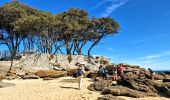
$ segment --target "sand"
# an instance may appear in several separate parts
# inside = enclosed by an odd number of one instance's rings
[[[0,88],[0,100],[96,100],[97,98],[103,96],[99,93],[90,91],[86,88],[92,83],[91,79],[84,79],[84,82],[82,90],[78,90],[78,84],[76,79],[75,78],[67,77],[62,77],[64,78],[59,78],[54,80],[46,81],[45,81],[41,79],[33,80],[14,80],[8,81],[10,80],[5,80],[2,82],[15,83],[16,85],[16,86],[4,88]],[[140,98],[140,99],[125,97],[121,96],[121,98],[125,98],[127,100],[169,100],[168,98],[160,97],[154,97]]]

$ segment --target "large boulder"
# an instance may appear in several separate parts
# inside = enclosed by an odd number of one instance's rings
[[[110,87],[109,87],[103,90],[102,93],[103,94],[111,94],[115,96],[126,96],[130,97],[139,98],[147,96],[159,96],[155,93],[151,93],[147,92],[146,93],[131,89],[126,87],[120,86],[113,86],[115,87],[112,86]]]
[[[126,100],[115,96],[114,96],[110,94],[109,95],[105,95],[101,97],[98,97],[98,100]]]
[[[93,84],[89,84],[91,85],[87,87],[89,90],[94,91],[101,91],[106,88],[110,86],[111,86],[112,82],[111,84],[111,81],[107,80],[100,80],[102,81],[91,83]]]
[[[132,89],[144,92],[152,92],[156,93],[158,91],[154,88],[154,84],[153,81],[148,79],[144,79],[140,78],[141,79],[131,79],[121,80],[117,83],[127,87],[132,88]]]
[[[49,77],[52,78],[64,77],[67,76],[67,72],[65,71],[60,71],[46,70],[40,70],[36,72],[35,75],[39,76],[41,78]]]
[[[158,92],[158,94],[162,94],[170,97],[170,84],[163,83],[159,83],[155,82],[154,85],[155,89],[156,88]]]

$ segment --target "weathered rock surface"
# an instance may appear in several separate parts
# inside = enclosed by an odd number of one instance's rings
[[[9,87],[14,86],[16,85],[12,83],[8,83],[0,82],[0,88]]]
[[[121,98],[108,94],[110,95],[105,95],[101,97],[98,98],[98,100],[126,100]]]
[[[91,85],[87,87],[89,90],[94,91],[101,91],[106,88],[110,86],[112,84],[111,81],[103,80],[102,81],[91,83],[93,84],[89,84]]]
[[[8,70],[9,72],[10,67],[5,65],[0,65],[0,75],[3,76],[7,75]]]
[[[162,82],[170,82],[170,78],[166,78],[162,80],[164,81]]]
[[[136,79],[128,79],[119,81],[118,84],[131,88],[135,90],[141,91],[144,92],[152,92],[156,93],[158,91],[154,88],[154,84],[152,80],[146,79],[142,79],[138,78],[140,79],[134,78]]]
[[[39,79],[40,77],[36,75],[25,75],[21,78],[24,79]]]
[[[35,75],[39,76],[41,78],[50,77],[51,78],[55,78],[67,76],[67,72],[63,71],[59,71],[47,70],[40,70],[36,72]]]
[[[125,87],[121,86],[113,86],[115,87],[112,86],[110,87],[109,87],[103,90],[102,93],[103,94],[111,94],[115,96],[126,96],[130,97],[139,98],[147,96],[158,96],[156,93],[142,92],[135,90]]]
[[[78,69],[68,69],[67,71],[67,75],[70,76],[77,76],[75,75],[77,70]]]
[[[0,75],[0,83],[4,78],[5,80],[5,77]]]

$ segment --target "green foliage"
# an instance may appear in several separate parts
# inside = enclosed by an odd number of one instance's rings
[[[66,49],[67,54],[69,54],[68,60],[71,62],[72,58],[70,55],[75,53],[76,52],[79,54],[83,53],[82,52],[82,47],[89,42],[93,43],[92,44],[89,48],[88,53],[89,56],[90,54],[91,49],[99,43],[104,37],[109,36],[110,36],[117,33],[120,28],[119,24],[113,19],[109,17],[105,18],[96,18],[94,17],[90,20],[89,16],[87,11],[73,8],[59,14],[54,15],[48,12],[42,11],[32,8],[17,1],[15,1],[6,4],[0,7],[0,42],[6,44],[9,48],[9,49],[13,50],[18,48],[21,41],[28,39],[29,44],[32,43],[32,45],[37,45],[38,49],[41,49],[45,51],[48,51],[49,54],[51,54],[54,47],[55,47],[56,51],[60,49],[63,45]],[[13,40],[12,43],[7,43],[7,41],[10,41]],[[16,47],[9,47],[12,45],[16,45]],[[32,40],[30,42],[30,36]]]
[[[106,65],[109,64],[108,60],[106,60],[102,58],[100,60],[100,64]]]

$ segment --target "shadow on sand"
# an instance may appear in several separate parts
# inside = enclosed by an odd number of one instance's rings
[[[61,86],[60,85],[61,88],[70,89],[74,89],[78,90],[78,88],[71,87]]]
[[[78,80],[76,79],[64,79],[61,81],[60,82],[73,83],[78,83]]]

